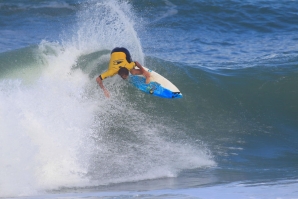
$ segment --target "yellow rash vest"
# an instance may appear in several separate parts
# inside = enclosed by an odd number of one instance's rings
[[[124,67],[128,69],[129,71],[135,67],[135,62],[133,62],[129,63],[126,58],[126,54],[123,52],[112,52],[110,60],[108,70],[101,74],[100,76],[102,80],[108,77],[110,77],[116,75],[121,67]]]

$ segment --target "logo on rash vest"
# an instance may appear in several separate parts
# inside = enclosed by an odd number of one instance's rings
[[[114,60],[113,63],[114,65],[118,65],[122,63],[123,61],[123,59],[118,59],[120,60]]]

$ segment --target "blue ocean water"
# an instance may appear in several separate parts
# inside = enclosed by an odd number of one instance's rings
[[[197,0],[137,0],[82,0],[40,1],[2,0],[0,7],[0,198],[179,198],[298,198],[298,87],[298,2],[293,0],[270,1],[252,0],[215,1]],[[118,46],[123,46],[129,49],[134,59],[164,76],[175,84],[183,94],[183,99],[169,100],[153,97],[136,90],[132,85],[118,77],[108,78],[104,83],[112,95],[107,100],[94,79],[107,68],[110,50]]]

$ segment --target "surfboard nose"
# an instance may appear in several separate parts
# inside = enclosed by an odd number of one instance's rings
[[[178,92],[172,92],[172,98],[182,98],[183,97],[182,93]]]

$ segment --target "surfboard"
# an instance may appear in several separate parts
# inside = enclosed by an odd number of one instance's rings
[[[163,98],[168,98],[173,99],[178,98],[182,98],[182,95],[180,91],[174,84],[164,77],[156,72],[145,67],[142,67],[150,73],[150,83],[146,85],[146,80],[144,76],[140,75],[131,75],[130,73],[130,82],[138,89],[142,91],[151,95]]]

